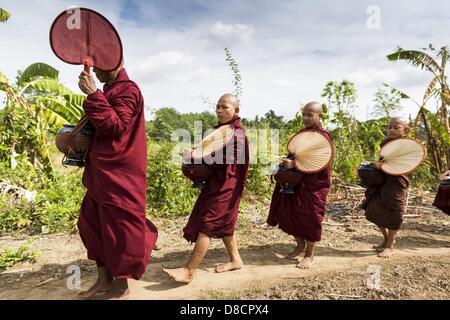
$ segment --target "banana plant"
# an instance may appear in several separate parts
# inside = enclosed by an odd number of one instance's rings
[[[54,133],[66,123],[75,123],[83,116],[82,105],[85,96],[74,93],[58,81],[59,72],[54,68],[44,63],[35,63],[26,68],[23,72],[19,72],[15,82],[12,86],[6,76],[0,73],[0,91],[5,92],[7,98],[5,107],[3,111],[3,125],[7,131],[2,133],[9,145],[12,154],[27,152],[31,162],[37,166],[42,168],[44,172],[50,175],[53,171],[48,152],[47,132]]]
[[[441,144],[447,144],[445,139],[450,133],[450,128],[449,117],[447,108],[450,104],[450,92],[446,74],[446,66],[450,56],[449,48],[445,46],[437,50],[430,44],[427,48],[423,48],[423,50],[406,50],[399,48],[393,53],[387,56],[389,61],[396,61],[403,60],[413,66],[432,73],[433,77],[427,86],[423,101],[432,96],[436,97],[441,102],[436,117],[436,121],[429,123],[434,126],[433,123],[438,123],[444,128],[434,128],[443,134],[439,142]],[[438,156],[444,156],[449,163],[450,157],[450,148],[446,147],[443,154]],[[421,112],[427,109],[420,109],[419,112],[422,117],[432,113]],[[418,104],[420,108],[425,106],[425,101],[422,104]],[[445,130],[445,135],[441,132]]]
[[[5,10],[1,8],[0,9],[0,22],[3,23],[7,21],[10,17],[11,16],[10,13],[9,13]]]

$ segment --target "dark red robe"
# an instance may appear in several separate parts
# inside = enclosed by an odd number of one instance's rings
[[[128,78],[126,71],[122,69],[119,73],[116,80],[111,86],[105,85],[103,91],[98,90],[88,96],[83,105],[84,110],[95,130],[95,135],[85,165],[83,184],[88,189],[80,211],[78,226],[81,238],[88,251],[88,258],[96,261],[98,266],[105,266],[117,278],[132,278],[137,279],[144,273],[157,238],[157,228],[146,218],[147,160],[147,148],[143,98],[138,86]]]
[[[206,186],[201,192],[195,204],[187,224],[184,229],[184,238],[191,242],[195,242],[200,232],[212,238],[221,238],[233,235],[238,217],[238,211],[241,198],[246,183],[249,161],[249,149],[245,129],[241,124],[239,116],[235,116],[229,123],[235,130],[231,142],[222,151],[222,157],[215,157],[223,160],[209,164],[213,172],[212,178],[208,181]],[[231,144],[232,151],[226,151]],[[226,124],[221,124],[214,128],[216,128]]]
[[[434,200],[433,205],[448,215],[450,215],[450,189],[442,189],[440,186]]]
[[[281,185],[277,183],[273,193],[267,223],[272,226],[278,226],[282,230],[288,234],[305,240],[311,242],[317,242],[321,240],[322,230],[322,225],[326,204],[326,199],[329,191],[331,180],[331,163],[320,172],[309,174],[303,174],[300,184],[295,187],[295,194],[290,194],[280,193]],[[314,129],[301,128],[300,132],[311,130],[318,131],[322,133],[332,142],[331,134],[320,125]]]
[[[385,177],[381,184],[367,189],[365,193],[366,199],[361,207],[365,210],[366,219],[371,222],[381,227],[393,230],[399,230],[403,221],[403,215],[405,210],[406,210],[409,181],[406,175],[399,176],[395,176],[384,173]],[[380,144],[381,147],[393,139],[387,139]]]

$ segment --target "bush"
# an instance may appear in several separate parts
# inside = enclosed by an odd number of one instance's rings
[[[190,214],[194,204],[199,194],[198,190],[190,187],[191,183],[187,178],[182,175],[180,165],[174,163],[172,159],[172,152],[175,146],[170,143],[163,143],[158,145],[153,144],[149,147],[148,164],[148,185],[147,189],[148,203],[147,203],[149,211],[153,214],[170,216],[177,215]]]
[[[0,174],[2,180],[12,185],[16,185],[31,191],[36,191],[36,200],[28,202],[24,199],[20,201],[15,201],[12,206],[11,195],[2,195],[0,198],[0,233],[17,231],[30,233],[75,231],[77,216],[85,190],[81,182],[82,170],[76,170],[64,173],[55,173],[53,179],[42,177],[39,178],[38,174],[27,165],[27,160],[18,161],[18,166],[14,169],[9,168],[5,163],[0,163]]]

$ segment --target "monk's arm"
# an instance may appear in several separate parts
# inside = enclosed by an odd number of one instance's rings
[[[126,87],[119,91],[109,102],[103,93],[99,90],[89,95],[83,104],[83,108],[90,121],[99,132],[104,135],[115,139],[118,138],[128,131],[132,122],[132,118],[136,108],[138,107],[138,102],[139,93],[137,88],[132,86],[130,87]]]

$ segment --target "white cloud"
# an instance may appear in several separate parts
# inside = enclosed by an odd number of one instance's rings
[[[206,38],[215,43],[219,43],[225,46],[234,45],[247,42],[251,37],[255,31],[251,27],[245,24],[225,24],[220,21],[218,21],[210,28]]]
[[[385,69],[369,68],[367,69],[361,69],[351,73],[347,77],[350,81],[354,82],[359,85],[368,86],[368,85],[375,86],[379,85],[383,83],[391,83],[395,82],[399,79],[400,75],[396,70],[390,69]]]

